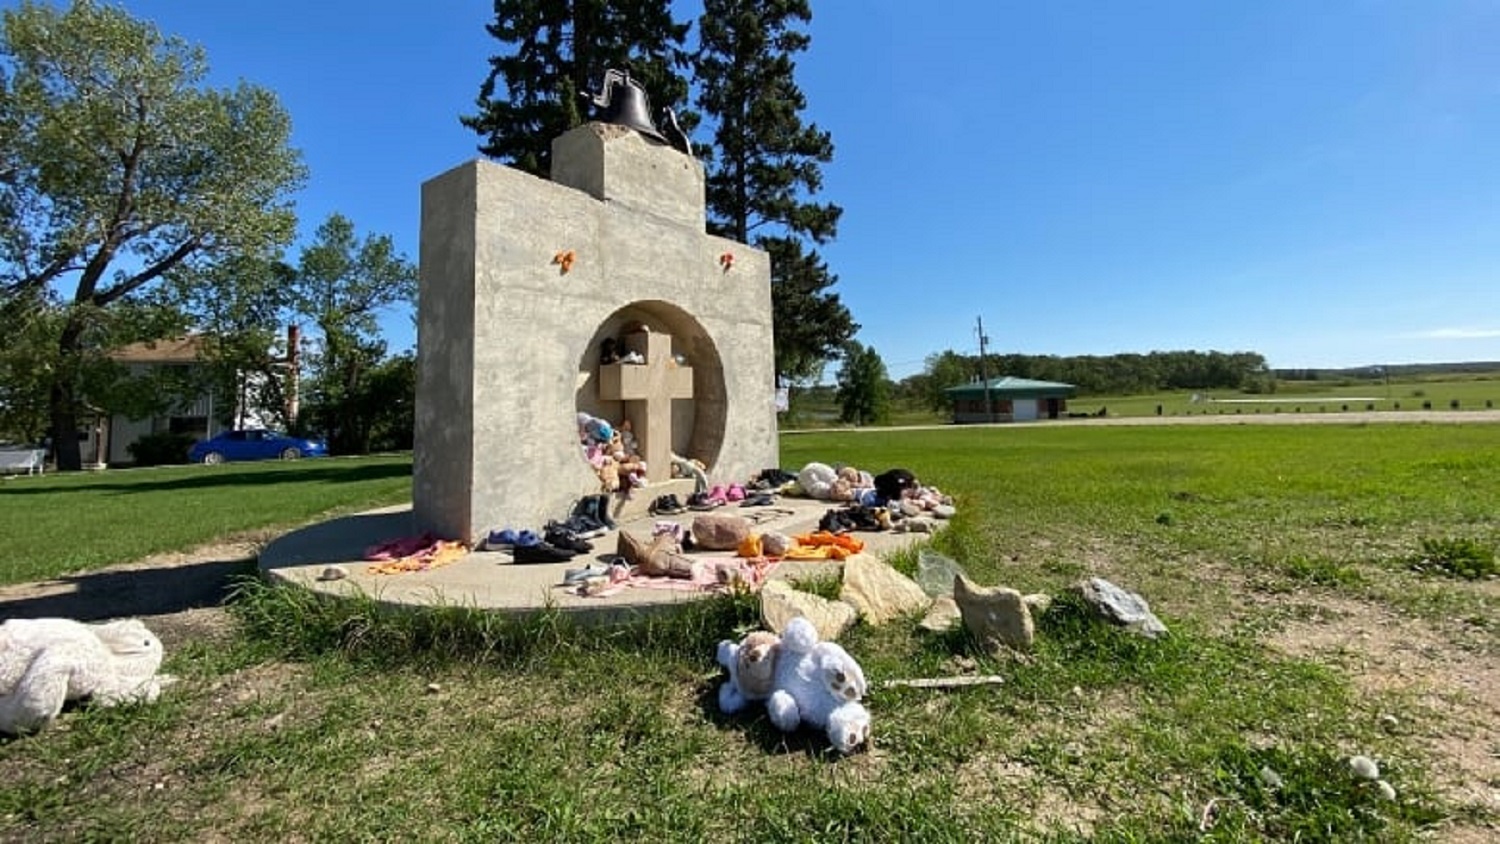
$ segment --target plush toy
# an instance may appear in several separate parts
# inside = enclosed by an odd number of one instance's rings
[[[156,674],[163,657],[162,642],[137,619],[129,619],[91,625],[68,619],[43,619],[16,619],[0,624],[0,732],[18,734],[40,730],[59,715],[66,701],[86,699],[106,707],[131,702],[154,702],[174,677]]]
[[[817,630],[811,622],[799,616],[788,622],[779,642],[773,649],[774,669],[774,688],[766,699],[767,710],[773,724],[785,733],[795,731],[803,722],[825,731],[830,741],[841,753],[850,753],[865,743],[870,735],[870,716],[861,701],[868,688],[861,668],[845,650],[834,642],[819,641]],[[720,706],[726,712],[738,711],[748,699],[738,663],[739,651],[720,642],[718,660],[730,670],[730,679],[720,690]]]
[[[601,483],[601,490],[607,493],[613,493],[619,490],[622,482],[619,463],[611,457],[606,456],[604,460],[596,467],[596,473]]]
[[[832,467],[822,463],[813,462],[806,464],[798,474],[798,484],[807,496],[819,500],[830,500],[833,484],[838,478]]]
[[[639,455],[639,450],[637,439],[633,431],[633,425],[629,419],[624,419],[620,423],[616,430],[623,451],[628,455]]]
[[[738,712],[751,702],[767,699],[774,689],[776,657],[781,639],[769,631],[755,631],[748,634],[738,643],[723,639],[718,646],[717,660],[729,673],[729,679],[719,687],[719,703],[721,711],[727,714]]]
[[[609,443],[614,435],[614,428],[605,420],[583,412],[577,412],[576,419],[580,443],[586,447],[595,443]]]

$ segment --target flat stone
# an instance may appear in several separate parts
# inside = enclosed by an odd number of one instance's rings
[[[774,531],[769,531],[761,535],[763,553],[768,556],[777,557],[783,556],[796,545],[795,541],[785,534]]]
[[[1023,596],[1023,600],[1033,617],[1045,613],[1050,607],[1053,601],[1053,597],[1045,593],[1034,593]]]
[[[855,554],[844,561],[843,585],[840,594],[841,600],[855,607],[866,622],[873,625],[879,625],[905,614],[924,611],[933,601],[918,584],[878,558],[868,554]]]
[[[691,526],[691,533],[697,547],[706,550],[733,551],[750,535],[751,526],[749,521],[741,516],[726,514],[704,514],[694,517]]]
[[[954,598],[950,595],[943,595],[934,599],[925,616],[919,624],[922,628],[936,632],[945,632],[952,628],[955,623],[961,620],[962,614]]]
[[[1075,585],[1074,589],[1106,620],[1150,638],[1155,638],[1168,632],[1166,626],[1152,613],[1146,600],[1139,595],[1124,589],[1102,578],[1094,577]]]
[[[856,623],[858,613],[854,607],[841,601],[832,601],[794,588],[785,580],[771,579],[761,588],[761,615],[766,627],[781,635],[790,619],[800,616],[807,618],[817,629],[820,639],[827,641],[835,640]]]
[[[1005,647],[1025,652],[1031,650],[1035,634],[1034,623],[1029,609],[1021,593],[1013,589],[1002,587],[979,587],[960,574],[954,578],[954,599],[960,610],[963,621],[969,632],[989,650],[996,652]]]

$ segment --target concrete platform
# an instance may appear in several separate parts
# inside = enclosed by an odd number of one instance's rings
[[[632,587],[605,597],[584,597],[562,583],[564,571],[613,557],[618,541],[615,532],[591,541],[597,550],[560,564],[516,564],[508,551],[472,551],[457,561],[431,570],[396,574],[372,574],[362,555],[366,547],[391,539],[413,535],[415,522],[410,504],[337,518],[289,533],[266,546],[259,558],[260,571],[269,579],[336,596],[368,595],[383,603],[408,607],[463,606],[524,614],[552,608],[598,621],[618,620],[673,607],[719,593]],[[814,531],[821,516],[835,504],[807,499],[783,498],[766,507],[740,507],[731,503],[712,512],[756,519],[754,531],[796,534]],[[881,557],[930,538],[926,533],[856,532],[867,552]],[[688,526],[699,513],[691,511],[675,516],[656,517],[626,509],[618,528],[646,538],[658,517]],[[786,561],[778,565],[771,577],[795,578],[841,572],[837,562]],[[346,579],[327,581],[317,579],[325,567],[338,564],[349,573]],[[699,552],[689,556],[725,558],[732,552]]]

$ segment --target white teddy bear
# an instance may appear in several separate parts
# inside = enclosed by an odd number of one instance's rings
[[[765,698],[768,713],[773,724],[783,732],[793,732],[804,722],[825,731],[832,745],[842,753],[851,753],[866,742],[870,735],[870,715],[861,702],[867,690],[866,680],[858,663],[841,647],[834,642],[820,641],[815,626],[802,616],[790,620],[773,650],[774,680],[770,693]],[[756,696],[745,692],[739,656],[741,649],[726,640],[719,645],[719,660],[730,672],[730,679],[720,688],[720,707],[726,714],[737,711]]]
[[[773,632],[755,631],[750,633],[739,643],[724,639],[718,644],[717,661],[729,672],[729,679],[719,687],[719,704],[722,712],[732,714],[745,708],[750,702],[767,699],[774,690],[776,657],[781,641]]]
[[[171,676],[157,674],[164,654],[160,640],[135,618],[91,625],[68,619],[12,619],[0,625],[0,732],[18,735],[41,730],[59,715],[65,702],[86,698],[105,707],[130,702],[155,702],[163,687],[174,681]]]

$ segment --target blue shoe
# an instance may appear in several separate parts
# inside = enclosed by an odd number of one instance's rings
[[[482,550],[493,551],[511,548],[518,543],[518,534],[511,527],[495,531],[490,531],[482,545]]]
[[[524,529],[515,535],[512,544],[516,547],[533,547],[542,543],[542,538],[532,531],[528,529]]]

